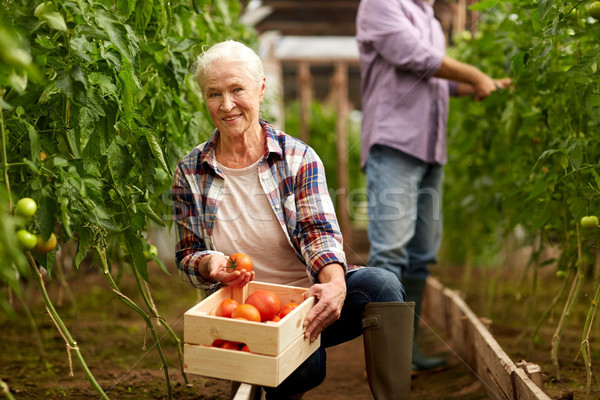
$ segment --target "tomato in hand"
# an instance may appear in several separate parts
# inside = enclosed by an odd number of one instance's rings
[[[284,318],[286,316],[297,307],[298,307],[298,304],[293,302],[289,302],[289,303],[284,304],[279,313],[280,318]]]
[[[239,305],[238,302],[233,299],[224,299],[218,306],[215,312],[215,315],[220,317],[231,318],[233,310]]]
[[[249,321],[261,322],[261,315],[256,307],[250,304],[239,304],[232,312],[232,318],[240,318],[238,317],[244,318]]]
[[[242,253],[235,253],[229,257],[228,264],[227,268],[231,271],[229,272],[245,270],[250,273],[253,269],[253,262],[251,258],[247,255]]]
[[[281,308],[282,303],[279,297],[273,292],[269,290],[264,289],[255,291],[246,298],[245,303],[252,305],[257,308],[260,314],[261,321],[268,321],[272,320],[274,316],[278,314]]]

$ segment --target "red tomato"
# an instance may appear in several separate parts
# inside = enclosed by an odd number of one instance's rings
[[[231,318],[232,311],[238,306],[238,302],[233,299],[225,299],[220,303],[215,312],[215,315],[218,316],[227,318]]]
[[[240,351],[249,352],[250,352],[250,351],[249,347],[245,344],[244,343],[241,347]]]
[[[298,304],[293,302],[289,302],[291,303],[286,303],[281,309],[279,313],[280,318],[283,318],[288,315],[291,311],[297,307],[298,307]]]
[[[248,255],[241,253],[235,253],[229,257],[228,263],[229,264],[227,268],[231,271],[238,271],[245,270],[249,272],[253,270],[253,264],[252,260]]]
[[[226,341],[221,347],[221,348],[230,350],[234,350],[239,351],[241,343],[239,342],[230,341]]]
[[[276,315],[270,320],[273,322],[279,322],[281,319],[282,318],[278,315]]]
[[[232,314],[232,318],[236,318],[241,317],[247,319],[248,321],[261,322],[261,316],[257,308],[250,304],[240,304],[233,310]]]
[[[274,292],[264,289],[266,290],[258,290],[249,295],[246,299],[244,303],[252,305],[257,308],[260,313],[261,321],[267,321],[272,320],[273,317],[278,314],[281,308],[282,304],[281,300]]]
[[[216,339],[212,342],[211,346],[214,347],[221,347],[226,341],[222,339]]]

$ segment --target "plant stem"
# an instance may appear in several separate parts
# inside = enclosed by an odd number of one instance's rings
[[[62,336],[67,343],[68,352],[74,351],[88,379],[94,388],[100,395],[102,399],[109,399],[90,371],[81,353],[76,341],[72,337],[68,329],[62,320],[54,307],[46,290],[42,276],[33,258],[29,252],[28,257],[29,265],[33,271],[33,275],[40,289],[47,310]]]
[[[590,345],[589,340],[594,318],[597,311],[598,306],[598,302],[600,299],[600,284],[598,284],[594,297],[591,303],[590,308],[587,315],[586,320],[584,327],[582,341],[580,350],[582,353],[586,367],[586,400],[589,395],[591,390],[591,385],[592,375],[591,362]]]
[[[14,292],[23,309],[28,320],[31,326],[41,357],[45,359],[45,352],[39,331],[38,327],[28,306],[23,298],[20,293],[15,290]]]
[[[2,392],[0,393],[4,393],[6,398],[9,400],[15,400],[14,396],[10,393],[10,390],[7,384],[1,379],[0,380],[0,389],[2,389]]]
[[[164,372],[167,385],[168,398],[172,400],[172,389],[169,374],[167,361],[162,351],[159,339],[156,333],[156,330],[149,315],[127,296],[121,292],[113,278],[108,267],[107,257],[104,249],[100,247],[100,244],[96,243],[94,247],[102,263],[103,272],[113,291],[122,301],[136,312],[143,318],[152,336],[162,363],[162,368]]]
[[[577,226],[577,243],[578,249],[577,270],[569,295],[567,299],[560,319],[552,339],[551,357],[555,373],[556,379],[560,381],[560,368],[558,360],[558,350],[561,337],[568,318],[583,281],[582,264],[582,254],[579,223]]]
[[[12,211],[12,198],[10,188],[10,183],[8,175],[8,165],[6,147],[7,149],[7,139],[6,132],[4,124],[4,116],[2,108],[0,104],[0,147],[2,160],[1,161],[3,177],[6,187],[8,195],[9,205],[8,209]],[[4,94],[4,89],[0,87],[0,99],[2,99]]]
[[[139,273],[135,267],[133,267],[134,274],[138,287],[147,306],[152,311],[154,315],[167,331],[175,342],[180,362],[180,369],[183,377],[186,384],[188,383],[187,375],[184,371],[182,346],[181,341],[164,318],[159,315],[149,290],[145,281],[143,281],[144,285],[143,287],[142,283],[142,279]]]

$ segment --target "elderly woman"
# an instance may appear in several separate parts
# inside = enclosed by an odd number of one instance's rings
[[[176,224],[176,260],[181,278],[196,287],[212,291],[223,285],[242,287],[252,280],[288,285],[307,287],[306,297],[314,296],[318,301],[305,318],[305,337],[313,342],[320,333],[322,346],[277,388],[264,388],[267,399],[298,399],[305,392],[319,385],[325,378],[326,348],[356,338],[364,332],[369,382],[375,397],[381,399],[402,398],[408,393],[397,393],[400,384],[410,384],[410,362],[412,331],[412,310],[403,303],[403,288],[394,274],[382,269],[347,265],[340,231],[326,183],[323,164],[314,150],[302,142],[278,130],[259,117],[260,104],[265,95],[266,83],[261,60],[254,51],[238,41],[226,41],[214,45],[197,58],[196,77],[215,129],[208,141],[197,146],[181,160],[175,172],[173,187],[173,217]],[[254,263],[253,271],[230,271],[227,267],[228,255],[240,252],[250,255]]]

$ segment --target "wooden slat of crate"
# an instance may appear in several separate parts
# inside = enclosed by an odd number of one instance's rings
[[[184,369],[186,373],[220,379],[224,379],[258,385],[276,387],[320,346],[320,338],[311,344],[302,335],[278,356],[271,356],[224,349],[201,345],[184,344]]]
[[[189,310],[184,315],[184,342],[190,344],[211,345],[215,339],[221,339],[246,343],[252,352],[272,356],[278,355],[299,337],[303,335],[304,328],[302,324],[306,315],[315,303],[315,298],[310,298],[303,301],[302,295],[307,289],[252,282],[241,289],[224,288],[212,294]],[[240,303],[244,301],[247,295],[257,290],[267,288],[277,294],[284,303],[292,301],[300,305],[279,322],[268,322],[264,323],[236,320],[213,316],[214,310],[225,298],[233,298]]]
[[[515,398],[519,400],[551,400],[549,396],[547,395],[529,378],[524,370],[518,367],[514,372],[513,377],[515,385]]]

